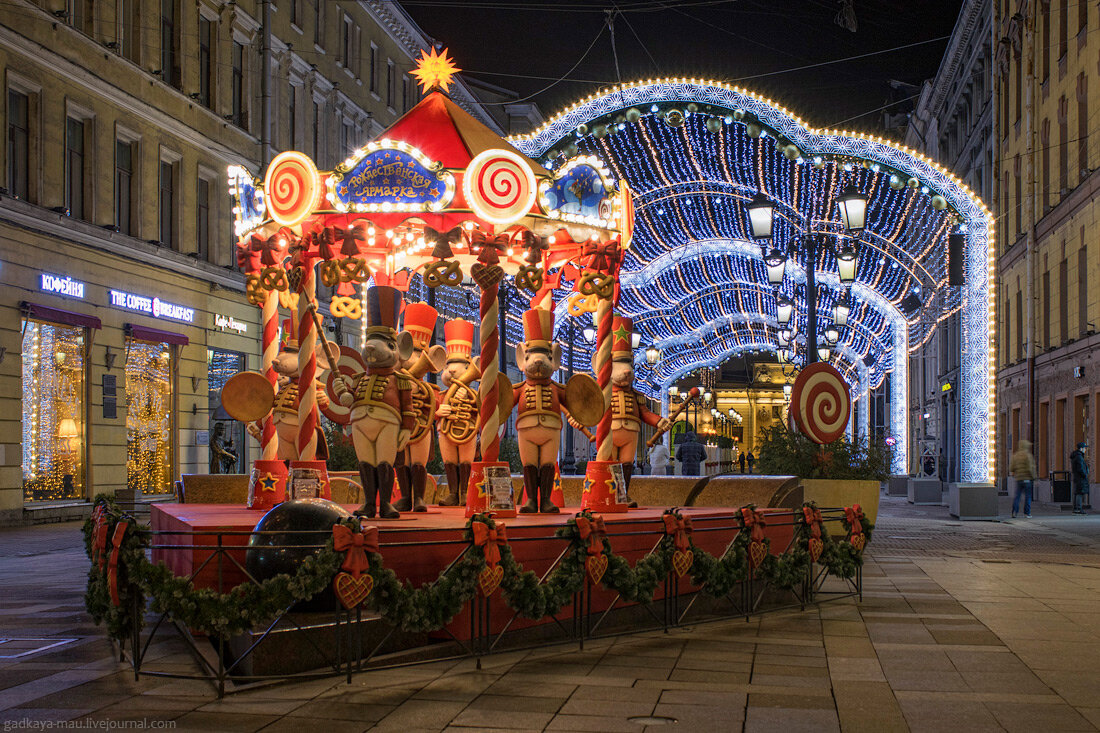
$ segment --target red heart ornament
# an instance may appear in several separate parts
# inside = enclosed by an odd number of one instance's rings
[[[673,553],[672,562],[673,568],[679,577],[683,577],[692,566],[694,559],[693,553],[689,550],[679,550]]]
[[[767,550],[763,542],[759,541],[752,541],[749,546],[749,558],[751,568],[756,568],[761,565],[767,553]]]
[[[356,607],[365,601],[373,589],[373,579],[370,575],[364,574],[357,578],[348,573],[341,573],[336,574],[333,585],[335,594],[345,608],[350,609]]]
[[[858,552],[862,552],[866,543],[866,536],[862,533],[858,533],[856,534],[852,534],[849,541],[853,548]]]
[[[818,538],[810,538],[808,544],[808,549],[812,562],[817,562],[823,550],[823,541]]]
[[[502,566],[497,565],[493,567],[487,567],[480,573],[478,578],[479,588],[483,596],[488,597],[499,587],[503,577],[504,572]]]
[[[587,558],[586,564],[588,573],[591,579],[592,584],[598,584],[604,575],[608,566],[608,559],[605,555],[601,554],[593,556]]]

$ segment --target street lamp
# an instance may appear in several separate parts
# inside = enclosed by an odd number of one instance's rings
[[[856,251],[850,244],[846,244],[844,248],[836,256],[839,275],[841,282],[847,284],[854,282],[858,263],[858,255]]]
[[[817,350],[818,359],[823,362],[828,362],[830,358],[831,352],[830,348],[827,346],[819,346]]]
[[[777,300],[777,321],[781,326],[789,323],[793,314],[794,304],[786,295],[781,295]]]
[[[641,340],[641,334],[637,332],[633,332],[631,336],[631,341],[632,349],[636,349],[640,346]]]
[[[656,347],[651,345],[645,351],[645,357],[648,364],[653,365],[657,363],[660,357],[660,351]]]
[[[785,400],[789,402],[791,398],[793,388],[790,383],[783,384],[783,391]]]
[[[774,207],[768,197],[761,193],[757,193],[747,207],[752,233],[755,239],[766,239],[772,237]]]
[[[827,342],[831,345],[836,345],[839,340],[839,331],[835,325],[830,325],[825,331],[824,335]]]
[[[710,403],[713,394],[710,390],[706,390],[703,394],[704,405]]]
[[[584,328],[582,332],[586,341],[590,342],[593,341],[596,333],[596,329],[590,325]]]
[[[846,231],[855,232],[864,230],[866,209],[868,197],[860,192],[854,185],[849,185],[841,195],[836,199]]]
[[[846,296],[838,300],[834,308],[834,323],[838,326],[846,326],[851,308],[848,298]]]
[[[674,384],[668,388],[668,393],[670,398],[676,397],[679,393],[678,389]]]
[[[766,267],[768,280],[770,284],[775,285],[783,284],[785,270],[786,256],[774,247],[764,259]]]

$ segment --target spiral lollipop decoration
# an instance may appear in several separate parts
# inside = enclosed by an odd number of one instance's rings
[[[478,217],[494,224],[513,224],[529,212],[535,200],[537,185],[533,172],[527,162],[515,152],[498,149],[483,151],[471,161],[463,177],[463,190],[467,202]]]
[[[262,308],[262,364],[264,376],[271,384],[274,392],[277,386],[278,376],[274,369],[274,363],[279,351],[278,336],[278,292],[274,290],[265,292]],[[270,414],[263,422],[261,440],[262,460],[276,460],[278,443],[274,423]]]
[[[320,189],[320,179],[316,166],[308,156],[296,151],[288,151],[280,154],[273,159],[267,170],[264,186],[268,215],[276,222],[284,226],[295,226],[305,219],[312,211],[317,201]]]
[[[815,443],[824,444],[834,442],[842,436],[849,420],[851,408],[848,386],[840,373],[829,364],[818,362],[809,365],[802,370],[793,385],[791,399],[790,414],[797,428]]]

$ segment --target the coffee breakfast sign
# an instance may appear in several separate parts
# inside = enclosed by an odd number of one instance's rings
[[[115,290],[109,290],[111,306],[143,313],[158,318],[170,319],[194,324],[195,313],[194,309],[160,300],[159,298],[138,295]]]

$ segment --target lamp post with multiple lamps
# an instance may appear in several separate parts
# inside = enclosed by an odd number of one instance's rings
[[[826,242],[821,234],[808,234],[802,238],[803,245],[798,251],[802,258],[806,280],[805,290],[807,323],[805,363],[829,360],[832,348],[839,342],[841,328],[846,326],[852,305],[847,289],[838,300],[833,310],[833,322],[822,335],[818,333],[819,319],[816,274],[818,247],[825,246],[834,252],[841,284],[848,285],[854,282],[858,263],[858,252],[854,245],[855,239],[844,235],[851,234],[857,235],[865,228],[868,197],[860,192],[854,186],[850,186],[836,199],[845,234],[833,234],[841,239],[839,250]],[[795,253],[781,251],[774,243],[764,256],[769,284],[776,288],[779,357],[781,361],[793,361],[796,334],[790,325],[796,303],[778,291],[784,281],[787,260]],[[757,193],[747,207],[750,229],[754,239],[772,242],[775,204],[764,193]]]

